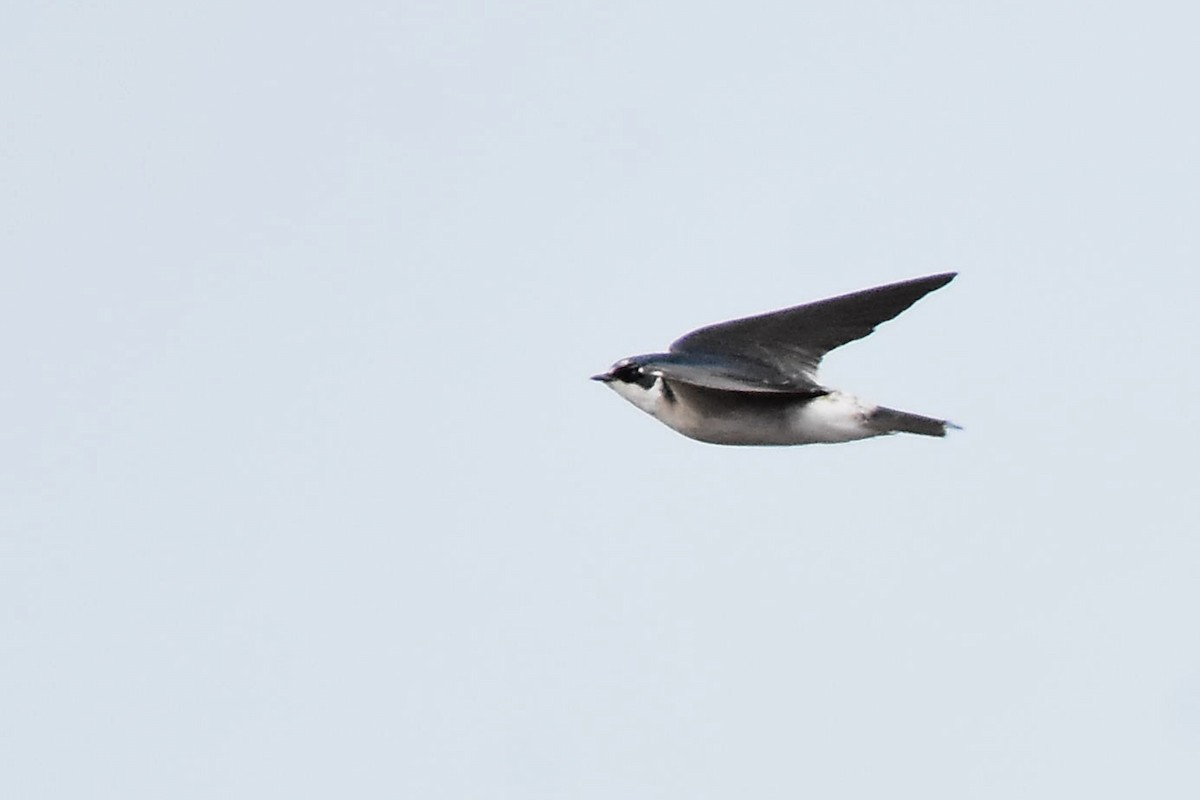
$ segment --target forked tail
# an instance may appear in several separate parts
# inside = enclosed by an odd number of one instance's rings
[[[957,429],[961,427],[946,420],[937,419],[879,406],[871,415],[868,420],[868,424],[882,433],[903,432],[936,437],[945,437],[947,429]]]

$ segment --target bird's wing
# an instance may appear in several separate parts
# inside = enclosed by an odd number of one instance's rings
[[[669,382],[679,382],[712,389],[743,392],[824,394],[823,390],[815,383],[784,374],[772,366],[734,356],[679,353],[666,353],[638,357],[637,363],[641,372],[662,377]]]
[[[945,273],[882,286],[764,314],[711,325],[686,334],[671,345],[671,353],[729,357],[755,363],[783,378],[781,388],[770,391],[801,390],[815,386],[817,369],[822,357],[832,349],[869,335],[880,323],[894,318],[926,294],[949,283],[957,273]]]

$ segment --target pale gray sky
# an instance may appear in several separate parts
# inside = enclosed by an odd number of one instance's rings
[[[1200,237],[1200,14],[1189,3],[401,2],[50,5],[18,0],[0,10],[0,316],[3,501],[0,505],[0,796],[18,798],[943,798],[1200,797],[1200,559],[1195,468]],[[899,437],[828,447],[729,450],[685,440],[586,378],[621,356],[658,350],[694,326],[946,269],[960,278],[826,364],[828,381],[890,405],[957,420],[966,430],[945,440]]]

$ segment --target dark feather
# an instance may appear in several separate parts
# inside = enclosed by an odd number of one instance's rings
[[[830,350],[868,335],[881,323],[894,318],[926,294],[947,284],[955,277],[955,273],[945,273],[869,289],[782,310],[704,327],[685,335],[671,345],[671,354],[712,355],[741,360],[772,376],[759,391],[796,391],[818,386],[815,377],[820,360]]]
[[[659,353],[632,357],[628,362],[637,365],[641,373],[663,377],[668,382],[678,382],[711,389],[740,392],[795,394],[799,392],[816,396],[825,392],[815,383],[789,376],[769,365],[745,359],[723,355],[712,357],[705,354],[673,353]]]

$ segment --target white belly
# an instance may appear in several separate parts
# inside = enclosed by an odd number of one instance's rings
[[[790,424],[796,435],[802,439],[800,443],[819,442],[836,443],[872,437],[880,434],[879,430],[872,430],[867,424],[867,420],[876,407],[864,403],[852,395],[834,391],[793,410]]]
[[[736,445],[790,445],[845,442],[879,435],[881,431],[869,427],[865,421],[874,408],[845,393],[835,392],[816,398],[790,400],[777,394],[767,403],[761,395],[752,395],[749,402],[729,401],[730,394],[723,392],[719,403],[712,394],[677,387],[675,403],[661,398],[646,410],[665,424],[688,437],[710,443]]]

